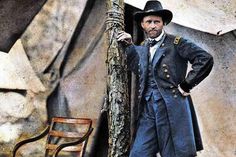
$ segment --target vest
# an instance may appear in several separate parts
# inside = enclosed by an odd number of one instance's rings
[[[145,93],[144,95],[146,102],[147,100],[148,102],[153,95],[153,99],[156,101],[160,99],[162,99],[162,97],[156,84],[153,73],[153,68],[152,61],[149,61],[148,70],[147,80],[145,89]]]

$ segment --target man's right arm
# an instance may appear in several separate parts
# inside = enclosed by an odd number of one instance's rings
[[[135,66],[137,66],[139,61],[138,56],[135,49],[135,46],[132,41],[132,36],[130,34],[123,31],[119,31],[121,32],[118,32],[117,37],[117,41],[121,43],[125,48],[125,52],[127,56],[127,65],[130,70],[136,74],[137,72],[137,67]]]

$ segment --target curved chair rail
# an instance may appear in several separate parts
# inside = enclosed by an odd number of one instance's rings
[[[38,135],[35,136],[31,138],[26,139],[26,140],[21,141],[18,143],[17,143],[13,149],[13,157],[15,157],[18,149],[22,146],[28,143],[33,142],[42,138],[48,134],[50,127],[50,125],[47,125],[45,129]]]
[[[57,157],[58,153],[64,148],[69,146],[73,146],[81,143],[88,139],[93,130],[93,128],[90,128],[86,134],[78,140],[72,142],[64,143],[58,146],[54,152],[53,155],[53,157]]]

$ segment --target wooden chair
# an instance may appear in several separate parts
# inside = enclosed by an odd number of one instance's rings
[[[88,139],[93,130],[92,125],[92,121],[91,119],[83,118],[73,118],[59,117],[55,117],[53,118],[52,119],[51,124],[46,127],[40,134],[32,138],[27,139],[20,142],[16,144],[13,150],[13,157],[15,157],[18,149],[23,145],[40,139],[47,135],[47,139],[45,151],[45,157],[50,157],[48,156],[57,157],[60,151],[68,152],[72,152],[76,153],[76,156],[81,157],[84,155]]]

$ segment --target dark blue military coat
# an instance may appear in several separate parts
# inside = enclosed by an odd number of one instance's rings
[[[167,34],[161,46],[157,50],[153,59],[153,73],[158,88],[166,104],[174,147],[176,155],[179,157],[195,155],[197,150],[203,150],[201,138],[193,105],[190,97],[183,97],[177,87],[182,83],[190,89],[198,84],[206,77],[207,77],[211,70],[213,65],[213,60],[212,56],[202,49],[189,41],[182,38],[177,38],[174,36]],[[148,71],[148,46],[138,46],[132,45],[126,48],[129,69],[138,76],[139,83],[138,92],[139,94],[137,104],[141,109],[138,116],[142,110],[141,102],[142,102]],[[192,69],[186,76],[188,63],[189,61],[192,65]]]

